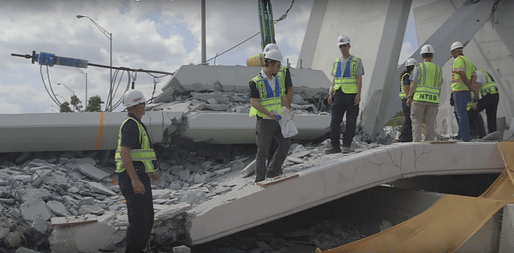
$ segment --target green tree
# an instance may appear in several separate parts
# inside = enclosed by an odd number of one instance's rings
[[[81,111],[82,107],[81,102],[77,95],[72,95],[70,101],[71,101],[71,105],[73,105],[74,109],[74,111],[79,112]]]
[[[104,103],[98,95],[95,96],[91,97],[90,96],[86,110],[88,112],[100,112],[101,110],[101,104]]]
[[[60,110],[61,114],[63,112],[72,112],[72,108],[71,110],[69,102],[65,102],[61,104],[60,106]]]

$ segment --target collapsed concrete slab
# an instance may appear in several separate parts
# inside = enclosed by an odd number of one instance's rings
[[[253,184],[227,194],[215,197],[194,207],[190,212],[195,217],[192,219],[191,236],[194,244],[200,244],[298,212],[354,193],[366,189],[399,179],[423,175],[444,175],[494,173],[503,171],[504,165],[497,151],[496,143],[467,143],[459,142],[452,144],[441,144],[415,143],[397,144],[366,151],[348,156],[340,154],[330,155],[331,159],[322,162],[318,161],[320,165],[300,171],[299,176],[264,188]],[[448,153],[466,154],[465,156],[449,157]]]

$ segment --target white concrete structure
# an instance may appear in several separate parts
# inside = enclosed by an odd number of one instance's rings
[[[191,236],[194,244],[200,244],[302,211],[333,200],[398,179],[424,175],[445,175],[499,173],[504,169],[504,165],[498,153],[496,143],[466,143],[461,142],[452,144],[439,144],[417,143],[391,145],[384,148],[379,148],[352,155],[334,155],[332,159],[323,164],[300,172],[299,176],[264,188],[257,185],[252,185],[238,191],[234,191],[214,198],[195,207],[190,211],[197,216],[192,221]],[[464,154],[461,156],[454,156],[449,154]]]

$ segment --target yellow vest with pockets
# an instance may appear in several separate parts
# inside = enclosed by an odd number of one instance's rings
[[[418,80],[414,94],[412,98],[413,101],[425,102],[436,103],[440,103],[439,97],[440,89],[440,85],[442,81],[442,72],[440,67],[431,62],[424,62],[416,65],[415,67],[417,70]]]
[[[149,139],[147,133],[142,125],[135,119],[129,116],[123,123],[120,128],[119,132],[118,143],[118,147],[116,151],[115,157],[116,165],[116,172],[119,173],[125,171],[121,157],[120,153],[121,147],[122,129],[125,124],[129,120],[135,121],[138,127],[139,133],[139,143],[141,143],[141,149],[132,149],[130,153],[132,161],[139,161],[143,163],[145,167],[145,171],[147,173],[156,171],[153,162],[156,158],[155,151],[151,148]]]
[[[459,55],[456,59],[455,57],[452,67],[452,77],[451,82],[452,92],[457,91],[468,91],[469,89],[462,79],[459,74],[456,73],[456,71],[465,71],[466,75],[466,77],[470,80],[471,80],[473,73],[476,69],[472,62],[469,59],[463,55]],[[461,65],[459,61],[462,61],[463,65],[464,66]]]
[[[497,94],[498,92],[497,84],[494,81],[488,72],[481,68],[478,70],[481,71],[483,73],[486,80],[486,84],[481,86],[480,91],[482,95],[482,96],[486,96],[488,94]]]
[[[333,90],[334,92],[340,89],[346,94],[354,94],[358,93],[358,89],[357,78],[356,74],[361,60],[359,57],[351,56],[348,60],[345,67],[342,63],[342,58],[338,59],[334,63],[332,74],[335,77]],[[339,78],[337,75],[340,73]]]
[[[285,77],[286,67],[282,67],[277,74],[275,79],[278,84],[279,91],[275,88],[274,94],[268,94],[266,85],[272,85],[267,83],[261,75],[258,75],[251,80],[255,83],[260,95],[259,98],[259,103],[266,108],[266,110],[280,114],[282,107],[282,97],[285,97]],[[249,113],[250,117],[254,116],[267,117],[267,115],[259,111],[252,106]],[[271,93],[274,92],[270,89]]]
[[[400,87],[400,91],[399,96],[400,100],[406,99],[407,95],[405,92],[404,87],[404,78],[407,74],[410,78],[410,72],[409,74],[408,72],[404,74],[401,78]]]

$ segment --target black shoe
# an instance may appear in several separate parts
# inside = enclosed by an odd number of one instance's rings
[[[326,149],[325,152],[327,154],[341,153],[341,149],[338,147],[331,147],[330,149]]]
[[[268,171],[266,174],[266,178],[272,178],[282,175],[282,171]]]

